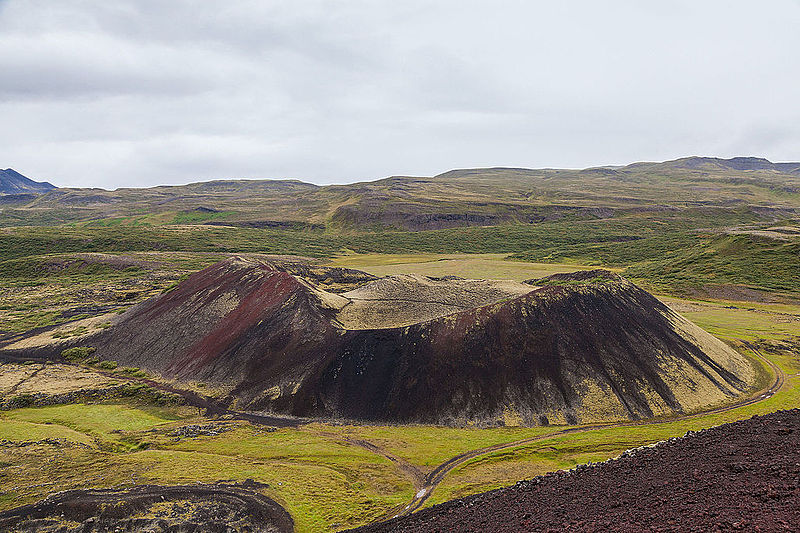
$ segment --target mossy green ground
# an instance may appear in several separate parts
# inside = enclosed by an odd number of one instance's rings
[[[345,255],[332,259],[331,264],[365,271],[378,276],[401,274],[416,274],[436,277],[450,275],[473,279],[508,279],[519,281],[542,277],[561,272],[570,272],[584,268],[593,268],[574,264],[546,263],[537,263],[506,260],[506,254],[419,254],[415,255],[401,254],[363,254],[352,256]]]
[[[171,435],[174,428],[191,422],[204,423],[208,421],[191,418],[188,410],[114,404],[80,404],[13,410],[0,414],[0,439],[27,441],[46,439],[65,439],[67,443],[60,445],[42,443],[20,447],[0,446],[0,461],[7,466],[0,475],[0,507],[5,508],[37,500],[54,491],[87,486],[105,487],[145,483],[171,484],[253,479],[269,485],[267,492],[291,511],[300,531],[317,531],[361,524],[381,516],[387,509],[408,501],[414,493],[412,484],[400,474],[389,460],[366,450],[320,434],[318,428],[284,429],[269,432],[246,423],[235,423],[236,428],[216,436],[176,439]]]
[[[131,407],[118,404],[100,404],[96,405],[73,404],[16,409],[3,413],[3,422],[28,423],[29,431],[46,426],[57,428],[67,428],[77,434],[91,437],[98,446],[116,448],[120,446],[126,449],[124,435],[128,432],[151,428],[181,418],[179,414],[173,410],[148,406]],[[22,433],[23,440],[34,440],[33,435],[24,438],[26,434]]]
[[[365,439],[426,471],[462,452],[536,436],[544,436],[563,427],[470,429],[417,426],[395,427],[315,424],[270,432],[261,427],[237,422],[234,429],[215,436],[175,439],[170,433],[179,425],[208,422],[187,408],[160,408],[129,402],[27,408],[0,412],[0,438],[18,442],[64,438],[64,444],[2,445],[0,451],[0,509],[40,500],[50,492],[79,487],[117,487],[140,483],[183,483],[254,479],[269,485],[265,492],[287,507],[295,519],[298,531],[323,531],[359,525],[381,517],[388,510],[409,502],[414,492],[413,482],[388,459],[345,441],[344,437]],[[800,405],[800,363],[797,352],[800,335],[800,305],[688,300],[664,298],[684,315],[720,337],[758,343],[767,357],[788,374],[785,387],[769,399],[725,413],[650,425],[600,429],[552,438],[475,458],[452,471],[436,489],[428,504],[505,485],[549,471],[616,456],[623,450],[733,420]],[[336,263],[383,273],[412,272],[526,279],[564,270],[564,265],[510,264],[500,256],[372,256],[342,257]]]

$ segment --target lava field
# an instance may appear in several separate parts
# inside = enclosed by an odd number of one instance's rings
[[[159,531],[192,532],[210,532],[247,531],[255,533],[286,533],[294,531],[294,524],[290,515],[274,501],[257,492],[260,485],[249,480],[241,485],[220,484],[175,486],[142,485],[126,490],[100,489],[72,490],[54,494],[40,502],[0,512],[0,530],[51,533],[126,531],[133,533]]]

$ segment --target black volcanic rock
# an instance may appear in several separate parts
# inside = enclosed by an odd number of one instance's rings
[[[749,388],[755,371],[745,358],[623,278],[603,271],[554,276],[540,281],[540,287],[515,283],[400,276],[377,279],[353,270],[315,268],[305,273],[299,265],[285,266],[234,257],[196,273],[169,292],[138,305],[120,317],[115,325],[90,341],[100,357],[143,368],[177,380],[205,382],[234,396],[241,408],[294,415],[405,423],[465,425],[564,423],[635,419],[692,410],[734,397]],[[319,288],[328,281],[357,288],[337,295]]]
[[[0,170],[0,194],[12,194],[17,195],[27,193],[44,193],[56,188],[55,186],[47,182],[36,182],[9,168],[10,169]]]
[[[242,531],[268,533],[289,533],[294,531],[294,522],[288,512],[276,502],[256,491],[262,485],[248,480],[240,484],[223,483],[167,486],[149,485],[137,485],[126,490],[106,489],[75,489],[52,494],[42,501],[0,512],[0,530],[4,531],[56,533],[61,532],[95,532],[106,531],[151,532],[157,531],[188,532]]]

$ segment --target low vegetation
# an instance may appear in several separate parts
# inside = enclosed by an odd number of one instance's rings
[[[797,220],[800,178],[769,171],[738,172],[717,162],[689,161],[677,165],[655,164],[585,171],[526,171],[511,169],[459,171],[437,178],[392,178],[367,185],[321,188],[295,182],[222,182],[138,191],[59,191],[2,210],[0,225],[0,344],[37,328],[49,328],[53,340],[78,345],[63,352],[71,368],[127,383],[128,391],[114,398],[83,399],[69,404],[37,406],[37,393],[24,387],[7,393],[16,408],[0,412],[0,510],[36,501],[53,492],[78,487],[122,487],[144,483],[169,484],[253,479],[268,485],[263,490],[291,512],[299,531],[331,531],[364,524],[402,509],[420,488],[404,464],[424,474],[459,453],[530,438],[537,441],[477,456],[449,471],[426,504],[506,485],[537,474],[616,456],[621,451],[720,423],[798,405],[800,401],[800,240]],[[552,435],[565,426],[473,428],[362,426],[317,423],[281,429],[203,417],[195,409],[169,401],[140,382],[146,375],[141,369],[98,360],[90,342],[81,343],[80,336],[110,327],[129,306],[172,289],[186,276],[232,254],[297,254],[382,275],[403,273],[521,281],[582,268],[607,267],[659,293],[670,306],[706,330],[747,352],[742,340],[752,344],[788,375],[784,387],[768,399],[730,411],[683,420]],[[198,433],[179,428],[210,425],[224,429]],[[96,322],[89,326],[72,322],[89,317]]]
[[[0,413],[0,440],[33,442],[24,446],[0,445],[0,461],[12,467],[0,470],[0,509],[35,501],[56,490],[81,486],[125,486],[134,483],[173,483],[254,479],[270,485],[265,491],[292,512],[300,532],[332,530],[366,523],[408,503],[416,489],[411,478],[385,457],[354,444],[362,439],[426,472],[459,453],[532,437],[546,438],[527,445],[480,456],[457,467],[440,484],[426,504],[505,485],[548,471],[615,456],[623,450],[720,423],[797,405],[800,400],[800,358],[800,306],[783,303],[738,303],[666,298],[667,302],[685,316],[724,339],[741,339],[755,344],[789,376],[783,389],[767,400],[726,413],[654,425],[604,429],[547,439],[547,435],[562,427],[443,428],[431,426],[347,426],[319,424],[276,430],[240,422],[216,421],[211,424],[231,424],[233,429],[214,435],[191,437],[175,436],[177,427],[210,423],[190,407],[154,405],[136,397],[105,403],[23,408]],[[341,259],[351,266],[390,270],[395,273],[418,268],[439,268],[438,276],[464,268],[461,261],[488,272],[510,265],[499,256],[435,257],[352,256]],[[518,279],[543,276],[542,269],[561,267],[510,262]],[[93,357],[89,347],[79,347],[76,360],[84,361]],[[115,369],[122,376],[135,370]]]
[[[800,278],[800,240],[778,240],[746,234],[730,235],[711,233],[678,233],[663,234],[625,243],[591,243],[545,248],[514,254],[512,258],[529,261],[574,262],[587,265],[604,265],[624,268],[622,274],[632,279],[641,280],[663,291],[682,293],[707,285],[737,284],[764,290],[798,292],[796,280]]]
[[[79,346],[66,349],[61,352],[62,357],[71,362],[85,361],[96,351],[94,347],[84,346]]]

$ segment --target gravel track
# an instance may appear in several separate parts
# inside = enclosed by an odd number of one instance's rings
[[[774,379],[768,387],[749,397],[733,403],[695,413],[674,417],[667,420],[661,419],[636,421],[621,423],[594,424],[555,431],[548,434],[495,445],[465,452],[455,456],[440,464],[424,477],[423,483],[420,487],[415,480],[415,487],[417,491],[409,504],[399,510],[393,509],[385,517],[386,519],[402,516],[407,516],[421,509],[447,474],[457,467],[477,457],[502,450],[510,449],[568,434],[581,433],[602,429],[658,424],[668,421],[677,421],[726,412],[762,401],[770,397],[782,388],[785,383],[785,374],[779,367],[771,362],[751,343],[741,341],[746,346],[763,362],[770,367],[774,375]],[[380,451],[376,452],[387,455],[376,446],[372,445]]]
[[[800,517],[800,410],[794,409],[727,424],[668,441],[657,446],[639,448],[625,453],[621,458],[567,472],[552,473],[513,486],[445,503],[408,516],[360,528],[360,532],[439,532],[598,531],[627,532],[650,531],[795,531]]]

